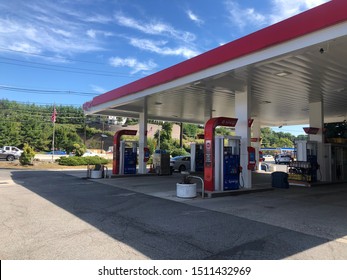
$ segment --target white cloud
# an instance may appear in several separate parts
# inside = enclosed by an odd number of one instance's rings
[[[204,23],[205,22],[201,19],[195,14],[190,10],[186,11],[187,14],[190,20],[191,20],[197,24],[200,25]]]
[[[72,33],[71,35],[71,32],[65,30],[52,28],[51,30],[58,35],[61,35],[65,37],[71,37]]]
[[[93,38],[93,32],[89,31],[86,36],[82,36],[86,33],[87,25],[75,17],[66,17],[61,10],[57,11],[50,2],[42,2],[39,8],[36,4],[23,4],[22,8],[16,10],[13,5],[9,2],[5,9],[1,11],[1,15],[6,14],[6,17],[0,17],[0,46],[6,46],[7,49],[18,51],[33,53],[50,53],[51,56],[56,56],[60,54],[64,54],[64,56],[93,51],[102,50],[102,42]]]
[[[8,46],[9,49],[15,51],[19,52],[23,52],[39,54],[41,53],[41,49],[37,48],[36,47],[25,42],[14,42],[12,45]]]
[[[270,18],[271,22],[271,23],[275,23],[295,15],[300,13],[301,12],[312,8],[327,2],[330,0],[298,0],[294,1],[282,0],[272,0],[273,11],[269,18]]]
[[[131,74],[134,74],[141,71],[150,71],[157,67],[157,64],[150,60],[146,62],[141,62],[139,61],[135,58],[127,57],[129,58],[111,57],[109,60],[110,65],[114,67],[128,67],[132,69]]]
[[[230,21],[235,25],[242,29],[248,25],[259,26],[263,25],[266,21],[266,17],[260,13],[256,12],[255,9],[251,8],[242,8],[237,2],[228,0],[230,1],[225,1],[226,8],[228,9]]]
[[[96,39],[96,38],[98,34],[103,36],[105,37],[109,37],[114,35],[112,34],[114,33],[101,31],[99,30],[90,29],[86,31],[86,33],[90,38],[95,39]]]
[[[110,17],[109,17],[102,15],[97,14],[97,15],[90,16],[85,18],[85,21],[90,22],[96,23],[105,24],[112,22],[114,20]]]
[[[228,10],[231,23],[237,26],[241,29],[245,28],[247,26],[254,26],[258,27],[275,23],[295,15],[324,3],[329,2],[329,0],[297,0],[293,1],[287,0],[271,0],[271,13],[266,15],[256,11],[254,8],[247,8],[241,7],[239,3],[235,1],[231,0],[227,0],[225,4]]]
[[[88,30],[87,30],[86,34],[90,37],[94,39],[96,36],[96,31],[92,29]]]
[[[195,41],[196,37],[193,33],[174,29],[173,27],[165,23],[160,22],[152,21],[148,23],[141,22],[133,18],[124,16],[120,14],[115,15],[116,20],[119,25],[135,29],[142,32],[146,34],[157,35],[162,35],[174,38],[175,39],[182,40],[185,42],[190,42]]]
[[[99,86],[95,85],[90,85],[93,91],[97,93],[104,93],[107,91],[105,89]]]
[[[165,41],[154,41],[146,39],[142,39],[132,38],[130,40],[130,44],[135,47],[155,53],[162,55],[169,55],[182,56],[186,58],[190,58],[195,56],[199,54],[200,53],[196,51],[183,46],[175,48],[171,48],[164,46],[168,43]]]

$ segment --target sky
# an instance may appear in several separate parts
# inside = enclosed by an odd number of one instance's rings
[[[0,0],[0,99],[41,104],[60,104],[78,106],[98,95],[136,80],[256,31],[289,17],[329,1],[327,0],[252,0],[172,0],[168,1],[158,0],[54,0],[49,1],[43,0]]]

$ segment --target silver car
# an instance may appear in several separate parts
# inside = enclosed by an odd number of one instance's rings
[[[187,155],[183,156],[177,156],[170,159],[170,166],[173,171],[178,171],[180,172],[185,171],[189,171],[191,167],[191,159],[190,155]]]
[[[278,164],[290,164],[288,163],[292,162],[292,157],[289,155],[285,155],[279,154],[281,155],[276,155],[275,159],[275,163]]]
[[[8,152],[2,149],[0,149],[0,159],[4,159],[8,161],[12,161],[19,158],[19,155],[11,152]]]

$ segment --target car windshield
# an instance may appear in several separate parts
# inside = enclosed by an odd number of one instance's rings
[[[172,160],[190,160],[190,156],[189,155],[187,156],[176,156],[171,159]]]
[[[183,158],[183,156],[176,156],[171,159],[173,160],[177,160]]]

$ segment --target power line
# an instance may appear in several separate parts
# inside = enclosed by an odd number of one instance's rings
[[[62,90],[50,90],[36,89],[24,88],[9,86],[4,85],[0,85],[0,90],[5,90],[9,91],[22,92],[30,93],[43,94],[59,94],[78,95],[90,95],[95,96],[99,95],[97,93],[85,92],[76,91]]]
[[[0,62],[0,63],[4,64],[13,65],[31,68],[46,70],[52,71],[65,72],[82,74],[93,75],[102,76],[130,78],[131,77],[141,77],[139,76],[132,76],[124,74],[116,73],[108,71],[101,71],[99,70],[74,67],[58,65],[52,65],[43,63],[33,62],[24,61],[15,59],[0,57],[2,59],[14,61],[18,62],[20,63],[8,62]],[[40,66],[26,65],[29,64],[33,64],[38,65]],[[23,63],[27,63],[28,64],[23,64]]]
[[[14,102],[19,104],[28,105],[40,106],[40,107],[44,106],[48,106],[52,107],[53,105],[53,103],[49,103],[31,102],[15,101],[11,101],[9,102]],[[81,107],[81,104],[69,104],[55,103],[56,106],[70,106],[75,108],[77,107]],[[0,99],[0,102],[6,100],[8,99]]]
[[[63,72],[74,73],[90,75],[103,76],[115,77],[117,75],[103,74],[94,73],[78,71],[74,71],[59,69],[55,69],[43,67],[33,66],[21,64],[15,63],[4,62],[0,62],[2,64],[14,65],[19,66],[31,68],[45,70],[54,71]]]
[[[0,58],[14,61],[46,66],[62,68],[67,69],[71,69],[82,70],[80,71],[71,71],[63,70],[66,72],[78,73],[82,74],[97,75],[105,76],[131,78],[140,78],[143,76],[137,75],[131,75],[123,73],[107,71],[101,71],[93,69],[80,68],[67,66],[56,65],[44,64],[46,63],[30,62],[16,59],[1,57]],[[40,57],[53,59],[57,59],[57,57],[34,53],[29,52],[12,50],[7,48],[0,47],[0,50],[17,53]],[[66,61],[84,63],[98,65],[108,66],[110,65],[100,62],[82,60],[70,59],[65,57],[61,59],[63,59]],[[0,63],[21,66],[48,70],[55,71],[64,71],[59,69],[54,69],[42,67],[38,67],[27,65],[5,62],[0,62]],[[82,71],[88,71],[86,72],[80,72]]]
[[[0,50],[4,50],[5,51],[17,53],[26,54],[34,56],[42,57],[47,58],[56,59],[58,58],[59,60],[59,57],[52,56],[35,53],[22,51],[14,50],[6,48],[0,47]],[[93,61],[78,60],[66,58],[64,57],[63,59],[67,61],[75,62],[79,62],[91,64],[105,65],[105,63],[97,62]]]

